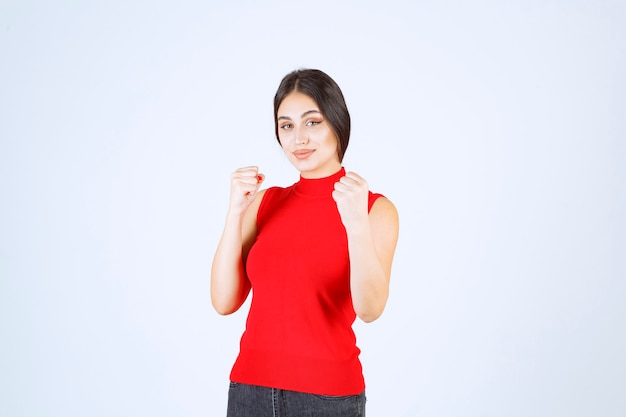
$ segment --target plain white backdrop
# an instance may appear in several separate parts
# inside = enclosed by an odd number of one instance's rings
[[[402,221],[387,310],[376,323],[355,323],[367,384],[369,417],[536,416],[624,416],[626,412],[626,86],[626,6],[623,1],[319,1],[315,2],[141,1],[4,1],[0,3],[0,410],[2,416],[225,416],[228,374],[237,353],[248,305],[232,316],[220,317],[210,307],[209,270],[226,211],[230,173],[239,166],[257,164],[267,176],[266,185],[289,185],[298,179],[273,137],[272,97],[283,74],[300,67],[321,68],[343,88],[354,125],[345,163],[396,204]]]

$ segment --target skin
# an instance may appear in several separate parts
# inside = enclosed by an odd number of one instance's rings
[[[375,321],[382,313],[388,299],[391,268],[398,237],[399,222],[396,207],[385,197],[378,198],[368,214],[368,183],[355,172],[347,172],[336,184],[332,194],[347,234],[350,263],[350,286],[354,310],[359,318],[365,322]],[[265,190],[260,190],[264,177],[255,165],[238,169],[231,174],[231,189],[229,207],[223,232],[214,258],[211,275],[211,292],[212,304],[219,314],[230,314],[238,310],[249,294],[250,286],[244,267],[248,252],[257,234],[256,215]],[[315,101],[305,94],[293,92],[286,96],[278,109],[279,139],[286,156],[304,178],[323,178],[334,174],[342,167],[337,152],[337,139],[331,127],[324,118]]]

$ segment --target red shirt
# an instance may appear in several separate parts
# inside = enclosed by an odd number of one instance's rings
[[[330,177],[318,179],[303,179],[287,188],[274,187],[266,190],[257,214],[257,237],[248,255],[246,269],[252,288],[252,299],[245,330],[241,338],[240,352],[231,372],[231,381],[309,393],[331,395],[352,395],[361,393],[365,387],[356,339],[352,326],[356,317],[352,304],[350,289],[350,271],[346,232],[331,194],[335,183],[346,173],[344,168]],[[369,209],[380,195],[370,193]]]

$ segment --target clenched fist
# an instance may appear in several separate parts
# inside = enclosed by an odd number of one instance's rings
[[[358,225],[368,221],[368,204],[369,188],[367,182],[357,174],[353,172],[348,172],[335,184],[332,196],[336,203],[342,222],[347,230]]]
[[[264,174],[259,174],[258,167],[253,166],[236,169],[231,175],[230,209],[231,210],[238,214],[243,214],[247,209],[256,196],[261,184],[265,178]]]

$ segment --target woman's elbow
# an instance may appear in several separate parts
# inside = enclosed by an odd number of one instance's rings
[[[217,285],[217,282],[212,281],[211,284],[210,294],[212,306],[219,315],[229,315],[239,310],[239,309],[244,303],[250,291],[250,285],[244,282],[243,285],[234,287],[232,286]]]
[[[211,300],[212,301],[212,305],[215,311],[222,316],[226,316],[235,313],[239,309],[243,302],[235,302],[232,300],[226,300],[219,297],[214,296]]]
[[[386,288],[376,292],[372,291],[368,293],[366,297],[358,297],[353,294],[353,305],[355,313],[359,319],[366,323],[370,323],[378,319],[382,315],[387,303],[388,297],[388,289]]]
[[[370,323],[378,319],[382,314],[384,310],[385,305],[383,304],[378,306],[370,306],[367,308],[355,308],[355,312],[357,316],[361,320],[366,323]]]
[[[216,312],[220,315],[225,316],[229,315],[235,312],[237,310],[229,307],[213,303],[213,307]]]
[[[366,323],[370,323],[376,320],[381,316],[382,312],[380,313],[360,313],[362,314],[356,313],[359,318],[359,319]]]
[[[222,303],[218,303],[214,301],[212,304],[213,304],[213,309],[215,309],[220,316],[227,316],[230,314],[232,314],[239,309],[239,306],[235,306]]]

